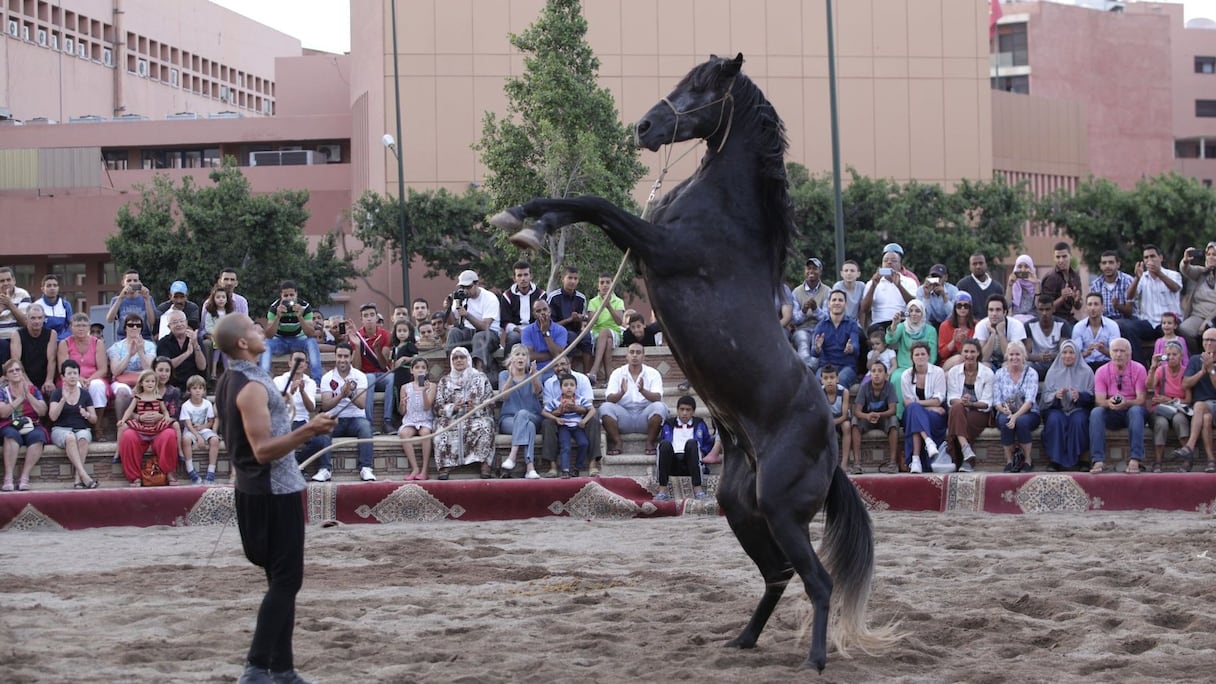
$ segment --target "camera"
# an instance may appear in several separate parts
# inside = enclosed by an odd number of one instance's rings
[[[462,308],[469,297],[468,291],[463,288],[460,288],[452,293],[451,297],[454,303],[458,303]]]
[[[338,331],[340,335],[346,335],[347,327],[345,321],[338,323]]]
[[[1123,401],[1123,397],[1120,395],[1116,395],[1110,399],[1110,403],[1114,405],[1120,405]]]
[[[1019,279],[1025,279],[1029,278],[1029,272],[1020,271],[1015,273],[1015,277]]]
[[[294,310],[295,305],[295,301],[291,299],[286,299],[281,301],[281,306],[290,311]]]
[[[1156,359],[1160,362],[1165,362],[1169,359],[1168,358],[1167,354],[1159,354]]]
[[[884,267],[878,269],[879,275],[885,277],[892,275],[893,270],[889,268]]]

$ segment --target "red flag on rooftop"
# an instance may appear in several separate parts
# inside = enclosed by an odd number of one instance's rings
[[[990,0],[989,9],[989,21],[990,41],[995,35],[998,21],[1003,15],[1000,0]]]

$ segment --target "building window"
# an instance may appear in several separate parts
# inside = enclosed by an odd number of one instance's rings
[[[102,150],[103,160],[107,169],[112,170],[126,170],[128,166],[129,155],[128,151],[124,149],[118,150]]]
[[[991,79],[991,89],[1020,94],[1029,94],[1029,76],[1023,75],[1013,76],[994,78]]]
[[[1191,139],[1186,140],[1175,140],[1175,159],[1193,159],[1200,158],[1201,154],[1200,140]]]
[[[1210,56],[1196,56],[1194,59],[1194,69],[1195,73],[1206,74],[1212,74],[1216,73],[1216,57]]]
[[[1195,100],[1195,117],[1210,118],[1216,117],[1216,100]]]
[[[1202,183],[1205,188],[1211,188],[1212,186],[1212,179],[1203,179]]]
[[[997,30],[997,51],[1001,66],[1025,66],[1029,65],[1028,58],[1027,23],[1021,23],[998,25]]]

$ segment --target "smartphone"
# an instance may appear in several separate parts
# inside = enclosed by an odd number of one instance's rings
[[[878,270],[879,276],[887,277],[893,274],[893,270],[889,268],[883,267]]]
[[[340,335],[345,335],[347,331],[347,327],[345,322],[341,322],[338,326],[338,331]]]
[[[426,375],[420,375],[416,377],[416,382],[419,387],[424,387],[426,380]]]

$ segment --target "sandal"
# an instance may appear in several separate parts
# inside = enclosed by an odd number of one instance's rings
[[[1104,461],[1095,461],[1092,465],[1090,469],[1090,474],[1102,474],[1105,470]]]
[[[1204,471],[1206,473],[1216,473],[1216,462],[1209,461]]]
[[[82,482],[77,482],[73,484],[73,488],[76,489],[85,489],[86,485]]]
[[[1151,468],[1151,473],[1162,473],[1162,467],[1160,463],[1154,463]]]
[[[895,474],[898,472],[898,468],[895,464],[887,462],[888,463],[883,463],[879,466],[878,471],[879,473],[888,474]]]
[[[30,491],[29,482],[28,478],[23,477],[19,479],[17,487],[18,491]]]
[[[440,472],[437,479],[445,481],[449,479],[449,472],[445,470]]]
[[[1125,473],[1132,474],[1137,474],[1142,472],[1139,461],[1134,459],[1129,461],[1125,469]]]
[[[611,448],[607,450],[606,455],[611,456],[616,456],[622,453],[620,449]]]
[[[85,489],[95,489],[99,487],[100,483],[95,479],[91,479],[90,482],[85,485]]]
[[[860,475],[864,473],[863,467],[859,464],[854,464],[851,470],[852,474]]]
[[[651,447],[652,448],[646,448],[644,451],[644,455],[651,456],[652,456],[657,454],[657,450],[655,448]]]

